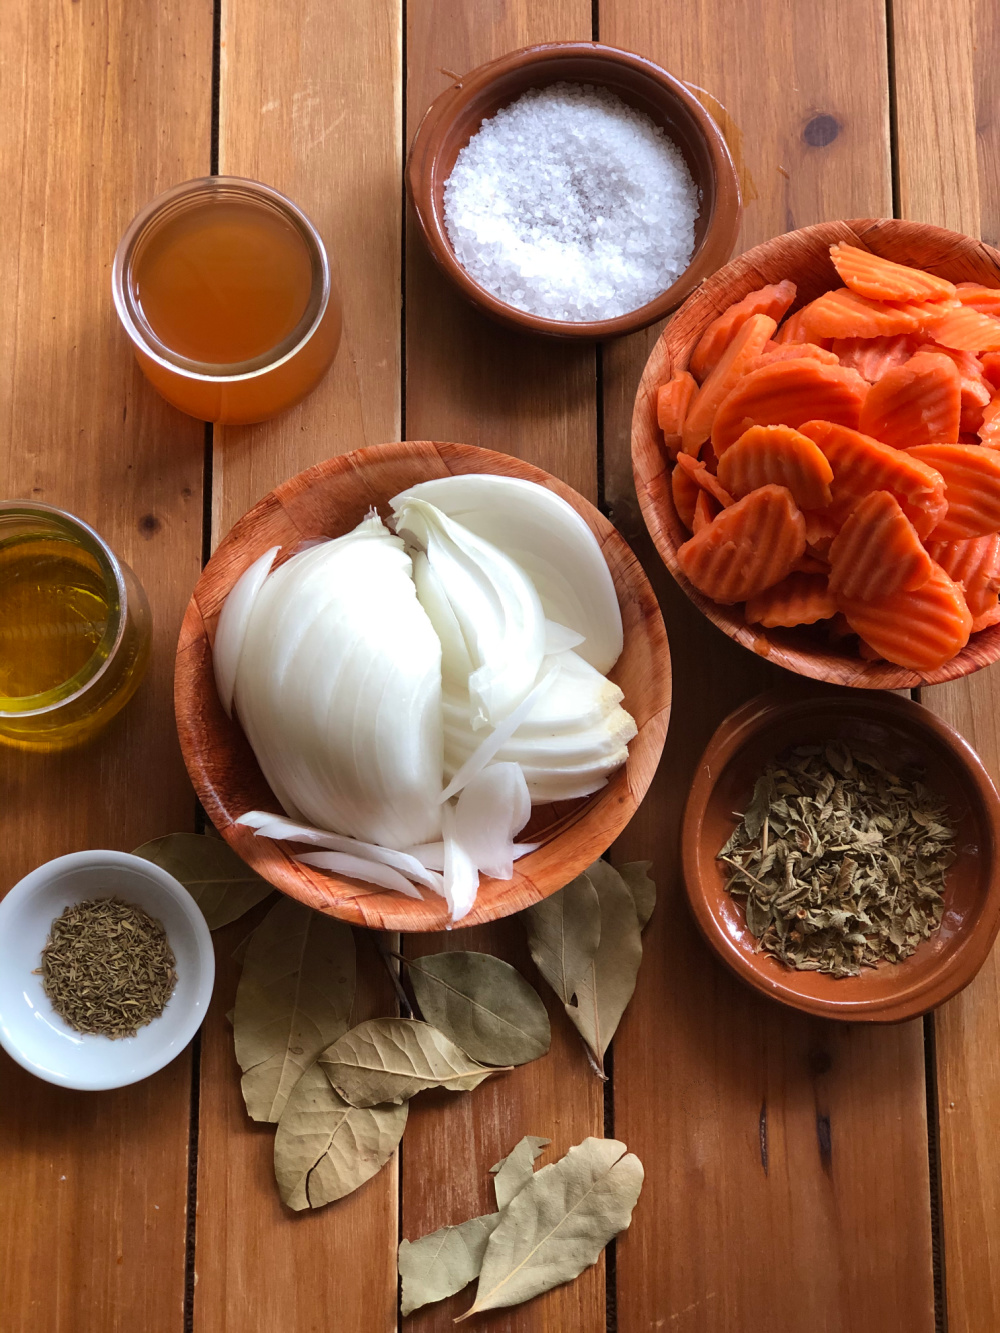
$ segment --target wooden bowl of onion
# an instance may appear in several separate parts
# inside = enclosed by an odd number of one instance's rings
[[[706,280],[671,320],[648,358],[632,414],[632,458],[638,498],[653,540],[676,581],[710,620],[741,645],[796,673],[839,685],[896,690],[958,678],[1000,658],[1000,254],[978,240],[933,226],[892,219],[865,219],[818,224],[779,236],[743,254]]]
[[[315,909],[368,928],[419,932],[484,922],[521,910],[561,888],[605,851],[635,813],[660,759],[670,711],[671,673],[666,633],[653,591],[628,545],[597,509],[558,479],[513,457],[461,444],[416,441],[366,448],[325,461],[279,486],[235,524],[203,571],[184,616],[176,658],[175,703],[180,744],[195,790],[218,831],[244,860],[277,888]]]

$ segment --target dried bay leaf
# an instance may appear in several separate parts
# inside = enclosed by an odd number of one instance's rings
[[[346,1033],[322,1053],[318,1062],[336,1091],[354,1106],[367,1107],[388,1103],[400,1104],[424,1089],[439,1087],[452,1091],[469,1091],[499,1069],[480,1065],[436,1027],[413,1019],[381,1018],[366,1021]]]
[[[175,833],[146,842],[132,853],[161,867],[184,885],[198,904],[211,931],[238,919],[274,892],[274,888],[241,860],[228,844],[216,837],[190,833]]]
[[[637,1157],[618,1141],[588,1138],[556,1163],[541,1168],[507,1206],[486,1244],[475,1302],[461,1319],[486,1310],[520,1303],[571,1280],[596,1261],[607,1242],[628,1226],[643,1183],[643,1169]]]
[[[276,1122],[297,1080],[321,1052],[347,1030],[355,989],[355,949],[351,927],[284,897],[271,910],[250,939],[236,997],[234,1024],[236,1055],[243,1071],[242,1088],[247,1110],[255,1121]]]
[[[571,1005],[578,984],[590,967],[599,946],[601,934],[600,900],[596,890],[585,874],[581,874],[562,889],[524,912],[530,954],[537,968],[565,1006]]]
[[[361,1109],[349,1105],[338,1095],[316,1063],[305,1070],[288,1097],[277,1128],[274,1147],[274,1169],[282,1201],[293,1210],[317,1208],[348,1195],[377,1173],[392,1155],[400,1140],[407,1120],[408,1104]]]
[[[441,1228],[412,1242],[402,1240],[398,1253],[398,1266],[402,1284],[402,1314],[406,1316],[426,1304],[442,1300],[458,1292],[479,1276],[486,1245],[502,1214],[498,1212],[477,1217],[460,1224]],[[501,1210],[533,1175],[533,1162],[550,1140],[526,1135],[509,1154],[490,1170],[496,1175],[495,1185]],[[505,1202],[500,1202],[502,1175],[504,1180]]]
[[[498,1209],[503,1210],[511,1200],[523,1187],[533,1174],[535,1161],[550,1142],[549,1139],[525,1135],[507,1156],[490,1168],[491,1172],[494,1176],[494,1187]]]
[[[644,930],[656,905],[656,887],[648,872],[653,862],[646,860],[621,865],[616,869],[632,895],[636,908],[640,931]]]
[[[541,998],[514,967],[493,955],[467,951],[452,951],[406,960],[416,998],[424,1018],[452,1039],[467,1054],[484,1065],[518,1066],[547,1053],[551,1038],[548,1016]]]

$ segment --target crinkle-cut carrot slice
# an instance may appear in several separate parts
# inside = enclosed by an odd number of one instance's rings
[[[811,339],[805,334],[802,316],[804,311],[800,310],[787,317],[773,338],[773,342],[780,346],[784,345],[809,343],[829,351],[831,339]]]
[[[692,533],[696,534],[709,525],[720,511],[720,507],[708,492],[700,488],[696,502],[692,526]]]
[[[757,359],[748,369],[748,373],[778,361],[801,359],[805,358],[815,360],[825,364],[839,364],[839,359],[834,352],[811,343],[793,343],[779,344],[771,340]]]
[[[888,596],[872,600],[854,600],[841,597],[838,601],[852,628],[878,655],[895,664],[919,671],[933,671],[949,661],[967,644],[973,621],[960,588],[938,565],[933,565],[931,577],[916,590],[898,591]]]
[[[946,514],[945,480],[934,468],[908,452],[881,443],[859,432],[828,421],[810,421],[802,424],[801,431],[819,446],[830,462],[834,473],[830,518],[842,522],[864,496],[872,491],[885,490],[893,494],[921,538],[927,537]]]
[[[671,474],[671,489],[674,506],[681,521],[688,530],[692,529],[698,495],[703,492],[692,476],[682,468],[675,466]]]
[[[776,321],[768,315],[751,315],[739,329],[694,397],[688,409],[682,433],[684,452],[696,455],[701,445],[711,436],[713,424],[718,407],[731,390],[744,376],[749,366],[759,355],[776,330]]]
[[[837,365],[825,365],[810,359],[799,359],[766,366],[743,377],[718,407],[712,429],[712,443],[719,457],[752,425],[784,425],[797,428],[803,421],[822,418],[856,428],[869,385],[856,372]]]
[[[832,349],[837,356],[841,365],[855,370],[870,383],[874,383],[888,371],[905,363],[918,349],[919,334],[898,334],[886,337],[834,339]]]
[[[681,435],[684,419],[692,398],[698,387],[694,377],[686,371],[674,373],[670,380],[658,387],[657,394],[657,418],[659,426],[663,433],[666,446],[671,456],[675,456],[681,446]]]
[[[1000,288],[994,288],[972,282],[961,282],[956,285],[955,294],[962,305],[970,307],[982,313],[1000,316]]]
[[[918,331],[922,324],[922,314],[907,304],[892,305],[867,299],[844,287],[827,292],[799,311],[806,342],[822,338],[877,337]]]
[[[974,633],[1000,623],[1000,602],[987,611],[974,618],[972,624],[972,632]]]
[[[978,617],[991,609],[997,602],[997,596],[1000,591],[1000,534],[989,534],[978,538],[949,542],[927,542],[927,551],[930,557],[945,570],[951,578],[962,585],[967,605],[972,615]]]
[[[937,442],[956,443],[958,437],[961,413],[961,378],[958,368],[949,357],[936,353],[919,352],[902,366],[888,372],[872,385],[861,410],[859,428],[862,432],[898,449]]]
[[[839,530],[841,524],[829,513],[811,511],[804,514],[806,525],[807,552],[823,560],[827,560],[830,547]]]
[[[1000,531],[1000,455],[994,449],[985,449],[978,445],[932,444],[907,450],[910,457],[915,457],[941,474],[945,483],[946,514],[929,535],[930,541],[953,541],[976,537]]]
[[[805,625],[832,618],[837,612],[837,604],[827,585],[827,579],[823,573],[807,573],[793,572],[780,582],[748,599],[745,609],[747,622],[769,628]]]
[[[961,405],[960,432],[977,432],[981,424],[983,410],[991,398],[991,388],[987,383],[979,357],[971,352],[949,348],[933,343],[925,343],[917,350],[948,356],[955,364],[961,377]]]
[[[830,246],[831,259],[842,281],[854,292],[869,299],[885,301],[901,301],[945,298],[955,296],[955,286],[950,282],[927,272],[897,263],[841,241]]]
[[[979,358],[982,367],[985,380],[996,390],[1000,387],[1000,353],[984,353]]]
[[[1000,449],[1000,393],[984,408],[981,424],[978,431],[979,439],[982,446],[991,449]]]
[[[719,463],[719,481],[733,496],[740,498],[769,483],[785,486],[792,494],[798,506],[804,509],[822,509],[831,502],[830,482],[834,479],[832,469],[825,456],[815,443],[791,427],[781,425],[751,426],[723,455]]]
[[[784,578],[805,549],[805,522],[789,491],[783,487],[768,485],[753,492],[719,514],[713,522],[679,548],[677,558],[682,570],[691,583],[710,598],[722,604],[741,602]]]
[[[780,322],[795,298],[796,288],[794,283],[786,279],[777,284],[769,285],[751,293],[726,309],[708,325],[691,355],[688,368],[698,381],[703,381],[718,362],[727,346],[743,324],[753,315],[764,314]]]
[[[795,563],[792,568],[792,573],[818,574],[829,575],[829,566],[828,562],[810,553],[807,545],[807,550]]]
[[[830,548],[830,589],[836,595],[853,599],[871,600],[890,595],[896,591],[916,589],[931,576],[933,564],[917,533],[892,494],[886,491],[875,491],[865,497],[846,520]]]
[[[696,484],[716,501],[719,507],[730,507],[734,502],[733,495],[725,488],[716,475],[710,472],[703,461],[696,460],[685,454],[679,454],[677,461],[677,466],[682,468],[692,479]]]
[[[1000,319],[980,312],[970,306],[959,306],[936,323],[929,330],[934,341],[947,347],[976,352],[1000,352]]]
[[[887,660],[863,639],[859,638],[858,645],[858,652],[862,659],[869,662],[874,662]]]

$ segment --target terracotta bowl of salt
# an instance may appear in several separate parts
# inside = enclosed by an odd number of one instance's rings
[[[594,42],[558,42],[522,48],[474,69],[450,86],[431,104],[417,130],[407,159],[406,180],[415,214],[433,258],[468,300],[494,319],[517,331],[562,338],[596,340],[621,336],[651,325],[673,311],[732,254],[740,222],[741,204],[737,175],[721,131],[689,87],[641,55]],[[541,317],[500,300],[472,277],[457,258],[445,224],[444,190],[459,155],[485,121],[529,91],[564,82],[607,89],[629,106],[645,114],[679,148],[699,194],[693,253],[684,273],[652,300],[616,318],[574,322]]]
[[[683,875],[687,896],[699,929],[713,950],[744,982],[773,999],[815,1016],[849,1021],[892,1023],[914,1018],[942,1004],[969,984],[987,959],[1000,926],[1000,866],[997,843],[1000,826],[1000,799],[980,759],[965,740],[930,710],[899,696],[848,690],[826,692],[802,682],[802,697],[789,701],[787,690],[763,695],[741,706],[721,723],[697,766],[687,803],[682,828]],[[759,947],[746,922],[745,898],[734,898],[727,889],[728,870],[717,858],[750,802],[756,780],[767,766],[796,746],[823,746],[841,741],[857,753],[870,753],[893,774],[922,771],[927,788],[943,799],[956,834],[954,863],[945,871],[943,921],[906,959],[863,968],[858,976],[836,976],[820,971],[794,969]]]
[[[259,837],[235,820],[250,810],[282,811],[238,722],[225,716],[215,685],[211,651],[219,615],[227,594],[248,566],[272,546],[295,547],[308,538],[335,538],[353,529],[373,505],[386,517],[389,499],[408,486],[449,474],[488,473],[525,479],[554,490],[584,518],[599,542],[611,572],[623,619],[624,648],[609,676],[624,692],[624,704],[639,727],[625,763],[600,791],[587,798],[536,807],[518,839],[542,844],[515,863],[513,879],[503,882],[481,876],[478,898],[462,925],[474,925],[514,913],[556,892],[605,851],[635,812],[650,783],[663,748],[670,711],[671,671],[666,633],[656,598],[635,556],[614,527],[592,504],[550,474],[507,455],[461,444],[416,441],[366,448],[325,461],[294,477],[263,498],[230,530],[201,574],[184,617],[176,656],[175,705],[179,739],[188,772],[203,806],[222,836],[249,865],[283,892],[313,908],[364,927],[407,932],[445,929],[449,920],[444,900],[429,892],[421,901],[318,870],[294,860],[295,845]]]

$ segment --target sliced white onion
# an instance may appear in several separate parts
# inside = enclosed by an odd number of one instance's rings
[[[545,641],[545,656],[557,655],[574,649],[585,642],[584,636],[576,631],[554,621],[547,619],[545,623],[546,636]]]
[[[459,796],[454,815],[455,838],[479,871],[499,880],[510,880],[513,874],[514,838],[529,820],[531,808],[530,794],[521,769],[516,763],[494,763],[489,765],[468,782]]]
[[[279,841],[297,841],[355,856],[392,867],[410,879],[438,892],[441,878],[433,875],[415,856],[295,822],[267,812],[251,811],[240,817],[236,822],[254,829],[257,836]]]
[[[419,844],[403,849],[406,854],[412,856],[426,868],[433,871],[443,872],[444,866],[444,841],[439,841],[423,844]]]
[[[236,582],[227,597],[219,617],[212,649],[214,674],[219,697],[227,716],[232,717],[233,695],[239,662],[253,605],[270,571],[281,546],[274,546],[249,566]]]
[[[528,575],[537,590],[547,617],[586,636],[580,654],[601,672],[608,672],[621,653],[623,641],[622,621],[614,583],[600,545],[584,519],[554,491],[530,481],[487,474],[464,474],[425,481],[399,494],[390,502],[395,512],[408,498],[424,499],[511,558]]]
[[[333,851],[298,854],[295,859],[303,864],[353,878],[383,888],[396,891],[410,898],[421,899],[422,895],[416,887],[400,873],[388,866],[355,856]]]
[[[478,744],[475,750],[456,772],[440,797],[442,804],[457,793],[491,761],[500,749],[514,734],[538,702],[553,685],[559,674],[556,669],[552,669],[536,684],[518,706]]]
[[[474,903],[478,892],[479,878],[477,867],[457,839],[454,807],[449,803],[442,807],[442,825],[444,836],[444,896],[450,910],[452,923],[456,923],[467,915]]]

